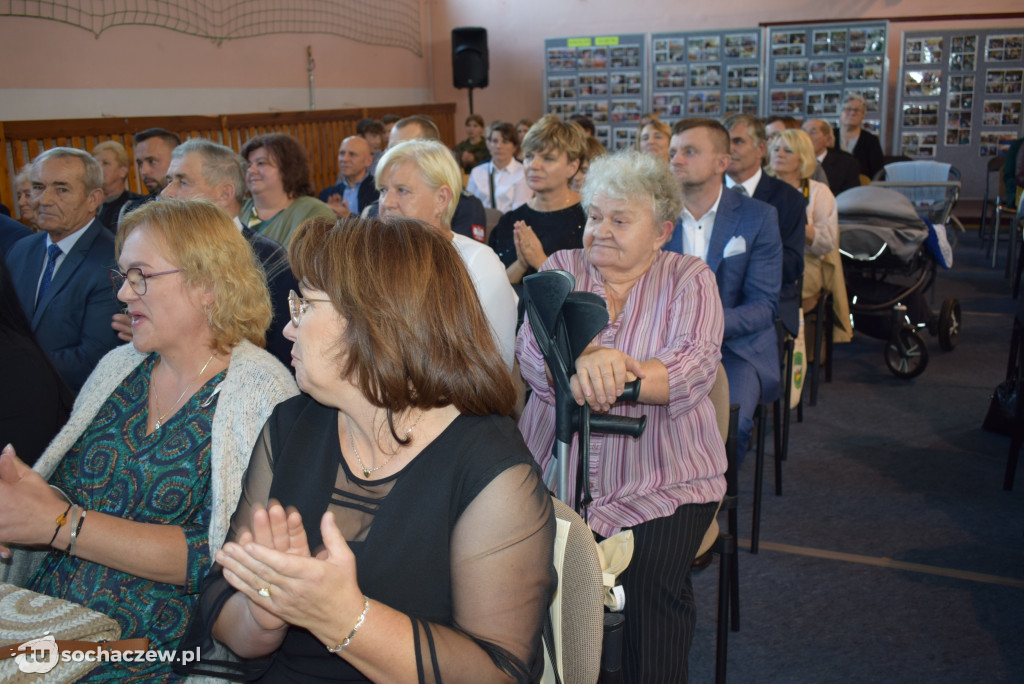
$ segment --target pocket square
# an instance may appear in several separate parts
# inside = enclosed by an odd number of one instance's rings
[[[737,255],[745,253],[746,249],[746,245],[744,237],[740,236],[733,236],[726,245],[723,251],[723,258],[728,258]]]

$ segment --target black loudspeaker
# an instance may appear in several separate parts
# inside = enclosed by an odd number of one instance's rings
[[[452,29],[452,54],[453,82],[455,88],[483,88],[488,86],[489,58],[486,29],[477,27],[462,27]]]

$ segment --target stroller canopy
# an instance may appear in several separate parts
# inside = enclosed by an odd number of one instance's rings
[[[918,214],[912,203],[902,193],[883,187],[873,187],[869,185],[852,188],[837,195],[837,201],[840,235],[840,248],[842,252],[858,260],[871,260],[887,246],[894,256],[905,262],[911,259],[928,237],[929,233],[928,225]]]

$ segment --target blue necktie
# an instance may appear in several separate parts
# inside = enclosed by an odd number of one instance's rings
[[[51,284],[57,258],[63,253],[58,244],[51,244],[48,248],[48,258],[39,288],[36,305],[43,299],[44,295]]]

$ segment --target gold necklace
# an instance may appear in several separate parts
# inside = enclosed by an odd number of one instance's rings
[[[216,351],[207,361],[199,372],[186,387],[181,394],[168,410],[159,416],[154,423],[154,430],[159,429],[168,415],[178,404],[184,398],[186,394],[207,369],[210,364],[216,355]],[[155,381],[150,383],[153,393],[153,398],[154,406],[159,412],[159,399]]]
[[[373,473],[387,466],[395,457],[399,453],[398,449],[393,453],[382,463],[372,468],[367,468],[361,458],[353,438],[353,425],[349,416],[345,414],[346,423],[350,445],[365,478],[367,478]],[[423,410],[420,415],[416,420],[405,432],[403,439],[407,438],[418,424],[425,414]]]

